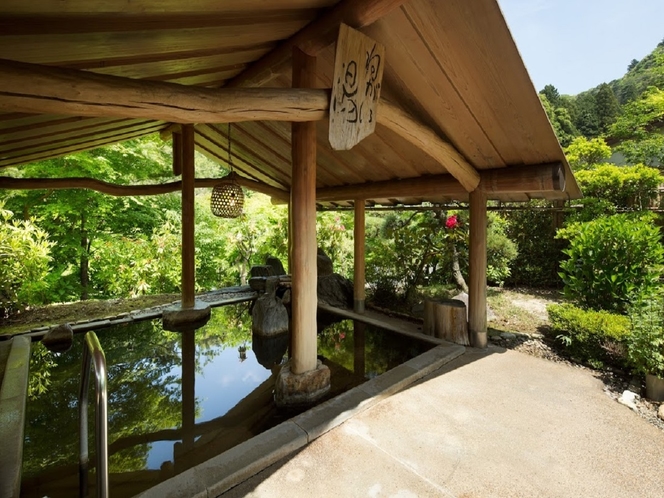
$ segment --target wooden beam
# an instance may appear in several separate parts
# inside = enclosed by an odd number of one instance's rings
[[[356,199],[354,203],[354,311],[358,313],[364,313],[365,309],[365,201],[362,199]]]
[[[382,100],[379,105],[377,112],[377,122],[394,132],[432,157],[445,167],[450,174],[469,192],[477,188],[480,181],[480,176],[476,169],[456,150],[454,146],[445,141],[433,130],[415,119],[409,114],[388,101]]]
[[[182,128],[182,225],[182,255],[182,286],[182,309],[193,308],[195,303],[195,175],[195,154],[194,137],[195,133],[193,125],[187,125]]]
[[[77,116],[147,118],[178,123],[219,123],[260,120],[270,120],[295,122],[316,121],[326,118],[330,95],[329,90],[307,88],[303,89],[271,89],[249,88],[209,89],[164,82],[137,80],[70,69],[38,65],[0,59],[0,112],[19,112],[45,114],[72,114]]]
[[[468,195],[466,189],[451,174],[423,176],[407,179],[367,183],[335,187],[322,188],[317,190],[317,202],[330,202],[345,201],[357,199],[374,199],[441,196],[455,198],[463,198]],[[565,176],[564,169],[560,163],[529,166],[516,166],[484,171],[480,172],[480,181],[477,190],[486,194],[490,199],[492,195],[512,193],[560,191],[565,185]]]
[[[0,188],[5,189],[25,190],[40,189],[56,190],[67,189],[88,189],[115,196],[133,196],[156,195],[179,191],[182,189],[182,182],[178,181],[161,184],[145,185],[118,185],[90,178],[83,178],[79,177],[55,179],[49,178],[22,178],[0,177]],[[271,186],[260,182],[242,177],[236,177],[240,185],[251,190],[269,195],[283,202],[288,202],[289,192]],[[207,178],[194,180],[195,188],[212,188],[219,183],[220,178]]]
[[[291,370],[294,374],[300,374],[317,369],[317,255],[316,230],[316,122],[292,123],[292,158],[293,166],[291,196],[292,218],[292,327],[292,347]],[[293,53],[293,85],[297,87],[309,87],[315,83],[315,59],[295,49]]]
[[[313,57],[336,40],[339,26],[342,22],[356,29],[360,29],[374,23],[402,5],[407,0],[343,0],[317,20],[311,23],[250,66],[242,73],[226,83],[225,87],[252,87],[261,86],[269,82],[278,76],[287,72],[290,66],[293,48],[297,48]]]
[[[470,193],[470,219],[469,260],[469,299],[468,314],[470,342],[473,347],[485,348],[487,344],[487,283],[486,279],[487,261],[487,198],[485,193],[478,190]]]

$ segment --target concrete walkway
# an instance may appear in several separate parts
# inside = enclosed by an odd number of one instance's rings
[[[356,415],[300,450],[225,493],[223,497],[428,497],[664,497],[664,433],[603,394],[603,384],[586,371],[513,352],[491,348],[485,353],[472,350],[405,390]]]

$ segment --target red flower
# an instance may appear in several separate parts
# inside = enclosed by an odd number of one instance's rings
[[[445,224],[446,228],[451,229],[452,229],[458,226],[459,222],[458,221],[457,215],[453,215],[449,217],[448,217]]]

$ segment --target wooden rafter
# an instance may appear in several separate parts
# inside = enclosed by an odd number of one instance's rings
[[[252,87],[264,85],[279,75],[288,71],[291,65],[292,50],[296,47],[306,54],[313,56],[334,42],[336,38],[339,26],[342,22],[354,28],[359,29],[372,24],[403,4],[406,0],[343,0],[318,19],[309,24],[289,39],[281,43],[273,50],[251,65],[244,72],[227,82],[225,86],[230,87]]]

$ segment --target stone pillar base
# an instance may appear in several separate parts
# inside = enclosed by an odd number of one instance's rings
[[[196,300],[192,308],[182,308],[181,304],[174,305],[168,308],[164,309],[162,316],[163,330],[180,332],[185,331],[194,330],[204,326],[209,321],[211,314],[211,309],[209,305],[201,301]]]
[[[330,388],[330,370],[318,359],[316,369],[299,374],[292,373],[290,367],[290,362],[286,363],[282,368],[277,377],[275,384],[275,401],[278,407],[286,408],[287,407],[291,408],[309,406],[314,404],[329,392]]]

